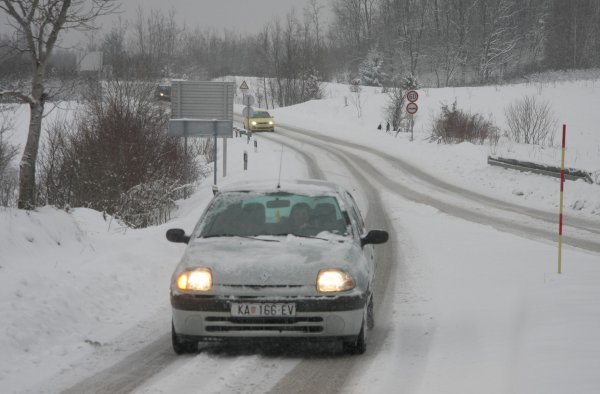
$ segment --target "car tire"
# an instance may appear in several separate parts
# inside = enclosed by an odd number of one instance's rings
[[[366,339],[366,328],[364,324],[363,324],[360,332],[355,341],[347,342],[343,342],[343,348],[344,352],[351,355],[355,355],[364,354],[366,351],[367,346]]]
[[[178,355],[193,353],[197,352],[198,346],[196,342],[187,341],[181,339],[179,335],[175,331],[173,323],[172,326],[172,345],[174,352]]]
[[[374,305],[373,300],[373,295],[370,296],[367,308],[367,327],[370,331],[374,328],[375,324]]]

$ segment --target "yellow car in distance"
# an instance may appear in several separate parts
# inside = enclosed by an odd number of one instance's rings
[[[256,131],[274,131],[275,125],[273,117],[265,110],[261,110],[259,109],[254,112],[251,117],[244,119],[244,125],[245,129],[253,132]]]

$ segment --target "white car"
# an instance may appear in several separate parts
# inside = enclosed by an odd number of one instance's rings
[[[378,230],[366,231],[362,217],[352,196],[346,190],[330,182],[307,180],[279,184],[275,182],[237,183],[219,191],[207,207],[190,236],[180,229],[167,230],[167,240],[189,244],[173,274],[171,282],[172,326],[173,350],[178,354],[197,351],[199,341],[214,341],[258,339],[299,339],[341,341],[347,353],[365,353],[367,330],[374,325],[373,308],[374,245],[388,241],[388,232]]]

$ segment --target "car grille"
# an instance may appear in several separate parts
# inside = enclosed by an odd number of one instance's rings
[[[207,316],[205,319],[205,330],[208,332],[231,332],[254,331],[288,332],[311,333],[318,333],[324,330],[322,317],[314,316],[280,317],[262,317],[256,318],[220,316]]]

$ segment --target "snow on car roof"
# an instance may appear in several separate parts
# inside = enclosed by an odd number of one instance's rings
[[[293,193],[310,195],[315,194],[323,194],[340,193],[344,190],[340,186],[332,182],[310,179],[288,180],[280,182],[280,188],[277,187],[278,183],[276,180],[268,181],[242,181],[229,184],[219,189],[219,192],[247,191],[260,192],[274,192],[281,191]]]

